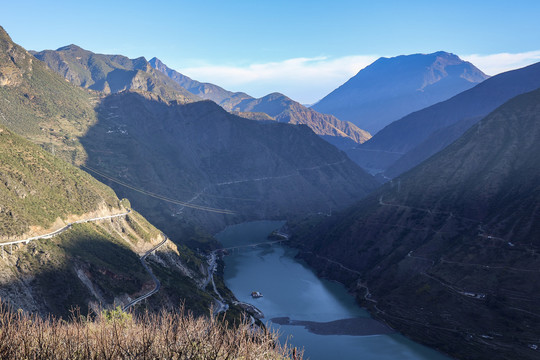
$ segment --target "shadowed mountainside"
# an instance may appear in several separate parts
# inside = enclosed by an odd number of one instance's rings
[[[377,186],[373,178],[364,172],[342,153],[318,137],[305,125],[295,126],[272,122],[255,122],[228,113],[212,101],[203,101],[184,105],[162,101],[147,93],[128,92],[106,97],[98,108],[98,122],[81,140],[89,156],[86,166],[101,172],[111,178],[148,191],[198,206],[232,210],[235,215],[201,211],[151,198],[105,178],[101,178],[123,196],[127,196],[144,215],[169,234],[174,235],[188,219],[208,229],[217,230],[228,224],[248,220],[270,218],[283,218],[299,213],[329,212],[361,198]]]
[[[358,290],[358,299],[378,316],[409,336],[461,358],[468,359],[536,359],[538,354],[528,346],[537,342],[540,295],[540,161],[540,89],[512,99],[476,124],[454,143],[412,170],[382,187],[379,191],[345,212],[318,222],[296,227],[296,242],[302,249],[302,256],[323,275],[340,279]]]

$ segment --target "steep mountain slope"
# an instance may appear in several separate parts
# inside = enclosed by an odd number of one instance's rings
[[[14,236],[36,231],[29,226],[49,228],[57,218],[65,218],[69,215],[79,215],[96,210],[101,207],[112,209],[121,207],[113,191],[86,174],[43,151],[42,149],[15,135],[4,127],[0,125],[0,177],[2,185],[0,196],[1,201],[0,218],[0,226],[2,237],[9,239]]]
[[[0,214],[1,242],[23,239],[55,230],[73,221],[125,211],[113,191],[81,171],[49,155],[53,153],[79,165],[86,160],[86,152],[78,139],[98,120],[94,108],[102,95],[82,89],[66,81],[37,60],[21,47],[13,43],[5,31],[0,26],[0,121],[51,153],[46,152],[15,135],[0,124],[0,199]],[[43,314],[68,315],[71,306],[79,306],[84,312],[90,303],[108,305],[125,303],[129,298],[148,291],[154,286],[152,280],[141,265],[136,252],[143,252],[163,240],[161,233],[133,210],[127,217],[119,217],[104,221],[73,225],[70,230],[49,240],[33,241],[21,248],[14,246],[12,255],[10,246],[6,247],[0,274],[0,297],[23,309]],[[176,306],[185,299],[187,308],[205,314],[214,299],[198,287],[204,274],[203,260],[188,249],[167,242],[156,254],[148,258],[154,270],[161,273],[162,289],[146,303],[156,308],[160,306]],[[199,234],[190,234],[193,238],[200,239]]]
[[[304,124],[308,126],[317,134],[333,143],[331,140],[349,139],[358,145],[368,140],[372,135],[351,123],[342,121],[333,116],[319,113],[298,103],[283,95],[278,93],[273,93],[258,99],[246,99],[236,104],[231,106],[231,111],[246,112],[261,112],[273,117],[279,122],[294,124]]]
[[[58,73],[74,84],[82,87],[107,93],[114,93],[128,89],[143,90],[155,93],[169,100],[177,100],[184,103],[199,100],[197,98],[159,71],[155,70],[143,57],[132,59],[119,55],[110,55],[96,54],[74,45],[69,45],[55,50],[48,50],[37,52],[32,52],[35,57],[46,63],[49,68]]]
[[[37,60],[24,49],[11,41],[9,36],[0,26],[0,97],[0,122],[4,124],[17,133],[21,134],[67,160],[78,163],[84,160],[85,154],[84,150],[77,139],[97,120],[93,109],[97,95],[70,84],[47,68],[43,63]]]
[[[283,218],[295,212],[306,213],[324,211],[343,206],[360,198],[376,187],[374,180],[337,150],[316,136],[306,126],[250,121],[230,114],[208,100],[186,105],[181,101],[167,101],[161,96],[146,92],[112,94],[108,96],[76,87],[32,57],[23,49],[14,44],[4,32],[2,50],[10,55],[3,58],[0,67],[3,74],[13,67],[22,74],[19,78],[10,75],[9,79],[21,79],[0,87],[0,92],[10,100],[1,104],[2,120],[9,124],[18,124],[17,132],[71,161],[102,172],[113,179],[127,182],[140,190],[170,197],[176,204],[111,183],[119,193],[127,194],[140,211],[175,241],[200,245],[201,241],[209,239],[200,232],[200,226],[210,232],[235,221],[276,217]],[[178,216],[184,207],[176,200],[207,206],[233,209],[236,215],[217,214],[196,210],[185,216]]]
[[[256,115],[250,113],[265,113],[277,121],[292,124],[304,124],[309,126],[314,132],[340,148],[349,148],[362,143],[371,138],[370,134],[351,123],[342,121],[333,116],[321,114],[294,101],[282,94],[274,93],[258,99],[241,92],[234,93],[212,84],[198,82],[168,67],[157,58],[153,58],[149,61],[153,67],[161,71],[190,92],[202,98],[214,101],[229,112],[240,113],[245,117],[256,120],[269,120]]]
[[[540,195],[540,89],[512,99],[475,125],[454,143],[409,172],[387,184],[376,193],[349,210],[311,227],[297,227],[299,245],[303,247],[303,256],[322,273],[349,283],[358,290],[358,298],[376,314],[408,335],[463,359],[537,359],[538,353],[533,348],[538,342],[540,307]]]
[[[412,149],[401,156],[399,159],[392,163],[384,173],[384,176],[388,178],[393,178],[403,173],[412,168],[449,145],[462,135],[472,126],[482,118],[480,115],[479,117],[465,118],[451,125],[435,131],[428,138]]]
[[[381,58],[360,71],[348,81],[315,104],[312,108],[322,113],[331,114],[343,120],[349,121],[374,134],[392,122],[408,114],[449,98],[476,85],[488,77],[470,63],[462,60],[456,55],[440,51],[432,54],[424,54],[404,55],[391,58]]]
[[[141,264],[137,253],[147,251],[162,241],[164,236],[140,215],[125,208],[130,205],[126,200],[120,201],[111,189],[100,183],[86,173],[66,163],[0,125],[0,244],[45,235],[71,224],[68,229],[51,238],[45,238],[1,247],[0,270],[0,297],[15,307],[44,316],[51,314],[68,318],[71,308],[79,307],[84,314],[90,308],[97,309],[99,305],[109,307],[115,304],[126,304],[129,300],[147,292],[155,286],[152,279]],[[202,260],[186,249],[180,249],[169,241],[152,259],[162,266],[168,259],[169,275],[159,277],[166,283],[175,278],[175,287],[164,286],[163,291],[155,295],[154,302],[160,301],[164,305],[175,306],[185,299],[188,307],[199,313],[205,313],[213,301],[210,295],[199,289],[198,284],[205,275],[198,269]],[[85,223],[74,222],[99,217],[106,218]]]
[[[459,94],[448,100],[411,114],[389,125],[377,134],[368,142],[351,151],[351,158],[365,168],[374,168],[383,171],[407,153],[418,147],[420,148],[403,160],[408,164],[399,165],[402,171],[412,167],[440,150],[439,144],[449,145],[471,125],[508,100],[513,97],[540,87],[540,62],[524,68],[503,73],[490,78],[471,89]],[[397,175],[399,171],[393,171],[392,175]],[[461,121],[461,125],[452,126]],[[460,126],[462,130],[456,131]]]
[[[237,93],[226,90],[216,85],[209,83],[202,83],[192,79],[168,67],[160,60],[155,57],[148,62],[155,69],[163,73],[182,87],[191,93],[203,99],[211,100],[219,104],[230,98],[243,99],[248,99],[252,97],[244,93],[238,92]]]
[[[341,207],[365,195],[376,187],[375,181],[339,151],[318,137],[306,125],[295,126],[272,122],[255,122],[231,115],[213,102],[205,101],[184,105],[162,101],[147,93],[128,92],[106,97],[98,109],[99,122],[81,140],[89,156],[87,167],[103,172],[108,177],[163,196],[195,205],[232,210],[235,214],[194,211],[182,205],[167,203],[144,195],[104,178],[118,193],[128,197],[142,213],[171,236],[187,238],[178,233],[186,218],[208,229],[217,230],[226,224],[251,219],[285,217],[297,213],[327,212],[332,208]]]

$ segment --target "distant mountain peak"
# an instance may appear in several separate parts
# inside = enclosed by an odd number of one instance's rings
[[[446,71],[446,67],[451,66],[463,66],[459,70],[470,75],[474,75],[474,77],[466,77],[465,79],[472,82],[479,82],[484,80],[489,77],[469,62],[463,60],[455,54],[443,51],[438,51],[434,53],[426,54],[419,53],[408,55],[401,55],[393,57],[382,57],[378,59],[370,65],[360,71],[352,78],[348,81],[364,81],[363,76],[365,73],[381,71],[390,72],[394,76],[400,76],[399,73],[405,71],[411,75],[409,81],[414,79],[414,72],[420,73],[423,70],[437,69],[441,71]],[[400,74],[406,76],[407,74]],[[446,76],[450,75],[445,73]]]
[[[8,33],[5,30],[1,25],[0,27],[0,39],[9,41],[11,42],[12,40]]]
[[[56,51],[80,51],[89,52],[89,51],[84,49],[77,45],[73,44],[69,44],[69,45],[64,46],[57,49]]]
[[[386,177],[394,177],[420,163],[452,143],[469,128],[479,120],[513,97],[540,87],[540,62],[523,68],[510,71],[491,77],[480,84],[451,98],[405,116],[389,125],[378,133],[353,154],[348,154],[361,166],[379,171],[384,171]]]
[[[416,59],[425,58],[445,58],[454,60],[463,61],[459,56],[453,53],[440,50],[432,53],[419,53],[409,54],[405,55],[405,54],[395,56],[387,57],[381,57],[374,62],[373,64],[379,61],[397,60],[406,59],[411,59],[418,58]]]
[[[157,66],[165,66],[165,65],[161,60],[156,57],[154,57],[150,59],[149,62],[154,68],[157,68]]]
[[[283,94],[278,92],[273,92],[271,93],[266,95],[261,98],[261,99],[270,100],[270,101],[280,99],[291,100],[290,98]]]
[[[378,131],[390,123],[408,114],[447,99],[466,90],[489,77],[470,63],[462,60],[455,54],[443,51],[438,51],[430,54],[421,54],[401,55],[394,57],[382,57],[360,71],[345,83],[311,107],[320,112],[334,115],[342,120],[349,121],[373,133]]]
[[[280,97],[287,96],[283,94],[278,92],[273,92],[265,96],[274,97]]]

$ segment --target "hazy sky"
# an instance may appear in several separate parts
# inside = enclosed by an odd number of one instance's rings
[[[324,1],[266,0],[148,1],[100,1],[1,1],[0,23],[16,42],[30,50],[54,49],[72,43],[95,52],[149,58],[156,56],[169,66],[195,79],[214,83],[234,91],[244,91],[254,96],[261,96],[277,90],[303,103],[312,103],[324,96],[380,56],[392,56],[415,53],[427,53],[442,50],[454,53],[471,62],[490,75],[540,61],[540,0],[521,0],[383,1],[342,0]]]

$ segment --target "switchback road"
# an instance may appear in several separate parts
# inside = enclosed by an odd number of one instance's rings
[[[122,308],[124,312],[134,305],[143,300],[151,296],[159,291],[161,285],[160,282],[146,263],[145,261],[148,256],[157,250],[161,247],[167,242],[168,238],[162,233],[164,240],[156,246],[145,253],[140,259],[143,266],[154,282],[155,286],[152,290],[145,294],[144,294],[137,298],[133,300]]]

